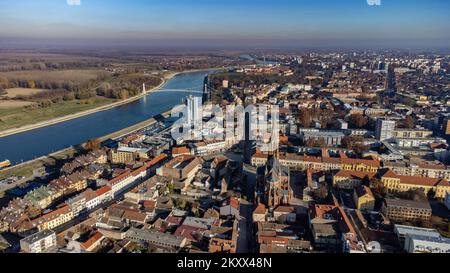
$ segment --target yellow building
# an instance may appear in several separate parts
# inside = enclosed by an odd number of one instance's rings
[[[392,171],[388,170],[381,176],[381,181],[389,192],[403,192],[411,190],[419,189],[423,189],[426,194],[431,190],[435,192],[436,198],[443,199],[445,198],[447,192],[450,192],[450,183],[445,179],[425,177],[411,176],[401,176],[396,174]]]
[[[415,220],[429,221],[432,216],[432,210],[430,204],[427,202],[420,202],[408,200],[392,199],[385,199],[382,209],[383,214],[391,220],[396,221],[417,221]]]
[[[375,198],[372,192],[369,187],[365,186],[361,186],[357,188],[356,187],[354,194],[355,202],[357,209],[358,209],[362,211],[373,211],[375,206]]]
[[[377,173],[381,166],[380,162],[377,158],[373,156],[366,158],[362,159],[348,158],[345,154],[341,153],[341,162],[342,166],[341,168],[342,170],[353,171],[366,172],[370,172]]]
[[[28,193],[24,196],[24,199],[33,204],[36,208],[45,209],[51,205],[53,201],[51,191],[45,186],[38,188]]]
[[[75,181],[75,182],[71,184],[70,189],[72,189],[78,192],[83,190],[87,188],[88,184],[87,186],[87,180],[85,179],[81,179],[77,181]]]
[[[371,172],[376,173],[380,167],[374,166],[363,164],[343,164],[342,167],[343,170],[352,171],[367,172]]]
[[[63,224],[68,222],[74,218],[74,215],[72,211],[69,206],[65,206],[32,221],[33,226],[36,227],[39,231],[53,229]]]
[[[115,164],[124,164],[133,162],[140,159],[145,159],[143,160],[149,159],[148,153],[149,149],[142,149],[126,147],[120,147],[115,151],[113,150],[110,152],[111,162]]]
[[[361,185],[364,179],[368,179],[369,180],[373,178],[376,174],[377,173],[371,172],[366,172],[354,171],[342,170],[340,171],[334,175],[333,180],[333,186],[337,188],[343,189],[347,189],[352,190]]]

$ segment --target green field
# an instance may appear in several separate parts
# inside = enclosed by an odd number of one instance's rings
[[[45,108],[38,107],[34,108],[29,108],[25,107],[0,109],[0,131],[17,128],[28,125],[46,121],[53,119],[58,118],[106,105],[115,102],[115,100],[102,97],[96,97],[88,100],[88,103],[77,101],[70,101],[54,104],[49,107]]]

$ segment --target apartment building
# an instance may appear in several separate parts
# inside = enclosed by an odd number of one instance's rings
[[[434,191],[436,197],[440,199],[444,199],[447,193],[450,192],[450,183],[446,179],[426,177],[416,176],[410,176],[398,175],[394,172],[390,170],[386,170],[384,174],[381,175],[381,181],[387,189],[391,192],[403,192],[416,189],[423,189],[427,193],[430,191]]]
[[[344,189],[352,190],[355,189],[360,186],[363,182],[365,180],[369,181],[377,175],[377,173],[369,172],[349,171],[343,170],[339,170],[333,177],[333,186],[337,188]]]
[[[33,227],[37,228],[40,231],[53,229],[72,220],[74,216],[73,212],[68,205],[66,205],[54,211],[44,215],[36,219],[31,222]]]
[[[432,210],[428,202],[420,202],[408,200],[390,199],[386,199],[382,209],[383,214],[392,220],[397,221],[410,221],[419,220],[426,221],[430,220],[432,214]]]
[[[56,233],[51,230],[44,230],[20,240],[20,246],[22,251],[26,253],[47,253],[56,250],[57,246],[57,242]]]

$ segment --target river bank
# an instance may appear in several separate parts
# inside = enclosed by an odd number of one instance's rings
[[[174,72],[165,71],[166,83],[158,90],[167,91],[169,92],[160,92],[156,90],[147,94],[134,102],[95,113],[55,124],[0,138],[0,158],[4,159],[8,159],[14,164],[18,164],[45,156],[72,146],[76,146],[90,139],[95,139],[121,130],[140,123],[172,109],[176,105],[183,103],[183,99],[187,96],[194,93],[203,88],[204,80],[206,75],[218,70],[225,70],[229,68],[213,68],[211,69]]]
[[[0,171],[0,180],[3,179],[14,176],[24,176],[29,180],[33,178],[34,170],[39,169],[45,167],[51,167],[55,165],[57,160],[67,160],[71,158],[75,155],[77,151],[76,147],[71,147],[55,152],[45,156],[6,168]],[[118,139],[122,137],[145,128],[152,125],[156,124],[157,120],[152,118],[118,131],[98,138],[101,142],[105,141],[109,139]],[[171,112],[167,110],[167,112],[160,114],[165,118],[169,117]],[[1,189],[0,192],[13,188],[18,185],[10,185],[9,187]],[[22,181],[19,184],[27,183]]]
[[[176,76],[176,73],[172,73],[162,77],[162,81],[159,85],[154,87],[150,90],[137,96],[109,104],[98,107],[92,109],[69,115],[61,117],[38,123],[30,125],[23,126],[18,128],[11,129],[0,132],[0,138],[24,132],[39,128],[45,127],[66,121],[82,117],[88,115],[107,110],[123,105],[133,102],[140,99],[145,96],[154,91],[159,89],[166,84],[167,81]]]
[[[181,97],[177,94],[170,92],[166,94],[157,92],[147,92],[148,97],[141,98],[138,104],[130,104],[124,108],[119,107],[83,118],[70,121],[70,126],[64,123],[34,130],[24,133],[0,139],[0,150],[3,145],[3,157],[12,159],[16,165],[0,171],[0,178],[15,176],[23,176],[31,178],[36,174],[35,170],[40,169],[44,166],[56,166],[56,160],[72,158],[80,144],[90,139],[97,138],[101,141],[118,138],[151,125],[157,122],[154,118],[158,115],[170,116],[170,110]],[[154,91],[166,88],[171,89],[188,89],[194,86],[202,85],[204,77],[202,71],[210,71],[225,70],[223,68],[206,69],[166,73],[164,83],[152,89]],[[24,151],[31,151],[30,155],[23,154],[14,147],[18,147]],[[178,79],[172,79],[181,74],[188,74]],[[42,153],[38,150],[50,150],[46,153]],[[145,115],[149,116],[145,119],[138,118]],[[70,140],[74,135],[77,140]],[[125,123],[121,128],[119,123]],[[109,130],[113,126],[116,130]],[[54,144],[61,141],[62,144]]]
[[[40,128],[45,127],[56,124],[86,116],[96,113],[112,109],[116,107],[128,104],[136,101],[160,89],[165,86],[167,82],[173,78],[178,75],[198,72],[207,71],[212,71],[225,70],[228,68],[211,68],[209,69],[199,69],[187,70],[179,72],[170,72],[162,77],[162,81],[159,85],[154,87],[146,92],[134,97],[130,98],[120,101],[105,105],[81,112],[65,116],[34,124],[23,126],[18,128],[10,129],[4,131],[0,131],[0,138],[5,137]]]

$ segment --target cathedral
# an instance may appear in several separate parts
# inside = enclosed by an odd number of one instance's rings
[[[281,205],[289,205],[291,200],[293,197],[293,191],[290,184],[290,173],[289,168],[281,165],[278,160],[277,156],[271,156],[265,168],[264,185],[265,192],[264,197],[266,205],[271,208],[275,208]]]

